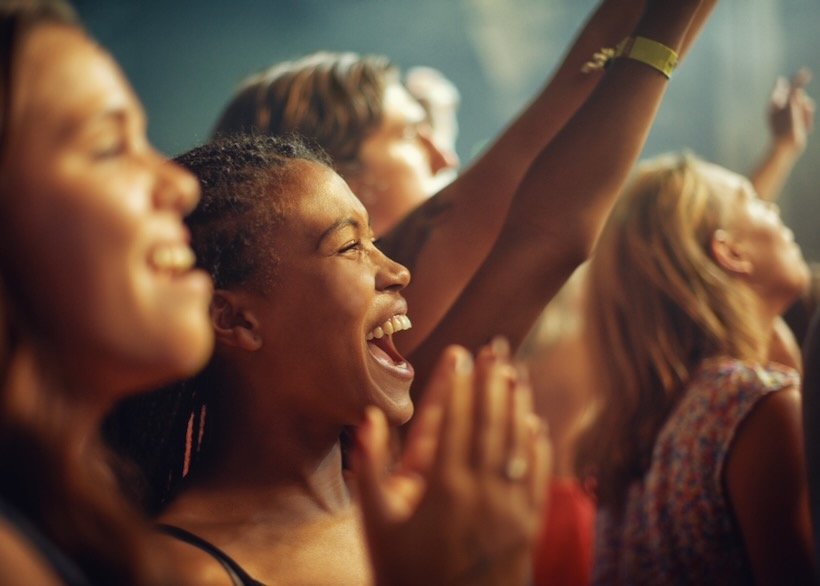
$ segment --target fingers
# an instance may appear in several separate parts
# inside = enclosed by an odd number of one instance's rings
[[[791,76],[790,84],[793,90],[805,88],[812,79],[812,71],[807,67],[802,67]]]
[[[533,415],[533,400],[526,370],[522,368],[517,370],[510,363],[509,345],[503,339],[497,339],[489,346],[482,349],[476,359],[474,428],[473,433],[470,464],[477,470],[492,478],[502,478],[509,482],[521,482],[521,486],[527,488],[527,478],[537,477],[532,482],[540,482],[542,465],[538,463],[538,471],[534,467],[532,444],[534,442],[530,428],[530,419]]]
[[[439,479],[458,467],[463,467],[469,456],[470,436],[473,425],[470,415],[473,411],[472,383],[473,379],[473,361],[468,351],[458,346],[450,348],[443,361],[443,384],[447,385],[449,392],[444,403],[444,407],[441,417],[439,438],[433,468],[433,477]]]
[[[389,461],[388,440],[389,433],[386,419],[382,411],[374,407],[367,407],[363,421],[357,429],[355,435],[356,448],[353,452],[351,460],[355,481],[360,498],[361,509],[367,526],[379,526],[386,522],[388,515],[388,498],[385,487],[385,476]]]
[[[553,466],[553,456],[552,447],[549,441],[546,425],[536,415],[530,414],[527,421],[527,425],[529,441],[528,446],[531,469],[528,488],[531,501],[536,507],[549,506],[546,502],[547,490],[547,485]]]
[[[456,347],[448,351],[438,368],[431,384],[442,385],[436,391],[442,398],[428,417],[436,420],[435,425],[429,424],[430,429],[437,428],[439,437],[435,447],[435,469],[430,477],[441,477],[440,473],[468,468],[486,478],[502,479],[519,484],[535,505],[544,497],[547,478],[551,469],[551,451],[543,425],[533,413],[532,392],[525,371],[516,371],[510,363],[509,346],[504,340],[496,340],[491,345],[480,350],[473,366],[466,351]],[[421,435],[413,433],[415,441],[420,441]],[[449,393],[443,392],[440,388],[449,388]]]
[[[778,76],[775,82],[770,98],[770,111],[781,110],[787,104],[791,90],[790,85],[786,78],[782,76]]]
[[[468,353],[463,348],[451,346],[443,352],[430,378],[421,403],[418,407],[410,425],[401,464],[403,470],[423,475],[429,470],[436,452],[443,418],[453,387],[454,370],[458,361],[469,357],[463,357]]]
[[[522,366],[518,369],[516,380],[512,383],[508,399],[510,404],[510,415],[507,427],[506,466],[505,475],[510,479],[515,479],[516,475],[523,477],[532,470],[532,464],[529,452],[530,435],[529,420],[533,410],[533,403],[531,387],[526,369]]]
[[[806,132],[810,132],[813,128],[815,108],[816,110],[815,102],[811,97],[806,94],[804,90],[800,87],[796,91],[793,101],[795,102],[799,117]]]
[[[509,344],[503,338],[497,338],[489,345],[480,350],[476,359],[474,390],[475,394],[474,429],[472,436],[471,463],[473,467],[492,473],[496,473],[503,468],[507,455],[507,429],[509,425],[510,401],[510,390],[515,378],[515,373],[509,363]]]
[[[770,99],[768,116],[770,129],[774,140],[779,144],[801,151],[805,147],[806,137],[813,127],[814,113],[815,108],[813,100],[806,93],[804,89],[811,79],[811,71],[805,67],[794,74],[790,80],[781,76],[776,81]]]
[[[804,88],[809,84],[812,78],[812,71],[807,67],[802,67],[793,75],[790,81],[790,95],[791,99],[796,105],[799,111],[803,125],[808,132],[813,128],[815,104],[813,99],[806,93]]]

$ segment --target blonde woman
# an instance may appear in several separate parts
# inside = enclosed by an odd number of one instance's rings
[[[595,583],[802,583],[811,581],[812,569],[797,372],[776,363],[767,363],[768,346],[777,317],[806,288],[809,271],[791,232],[782,225],[776,206],[758,198],[748,179],[689,156],[665,156],[643,165],[611,218],[590,268],[589,313],[597,392],[594,419],[582,443],[580,461],[597,480],[599,511],[596,521]]]

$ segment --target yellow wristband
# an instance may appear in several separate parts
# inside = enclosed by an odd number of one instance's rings
[[[640,36],[628,37],[616,46],[614,58],[626,58],[638,61],[649,66],[663,74],[666,78],[670,78],[678,62],[678,55],[674,50],[659,42]]]

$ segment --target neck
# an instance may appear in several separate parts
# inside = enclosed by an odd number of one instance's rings
[[[757,321],[757,326],[762,335],[760,346],[758,349],[759,360],[764,363],[769,361],[772,342],[775,332],[775,325],[779,318],[784,308],[778,305],[776,306],[765,302],[762,297],[755,295],[757,302],[752,311],[749,312],[749,319],[753,319]]]
[[[92,389],[82,381],[72,379],[59,369],[58,362],[52,359],[50,353],[42,348],[24,343],[17,348],[8,365],[7,374],[7,381],[9,392],[18,405],[18,409],[23,412],[39,412],[41,416],[52,420],[51,425],[60,425],[66,430],[64,439],[81,458],[96,441],[102,420],[111,405],[100,400],[104,395]]]
[[[219,377],[231,381],[230,385],[217,389],[217,395],[229,399],[230,404],[215,404],[208,425],[212,425],[209,444],[199,469],[192,477],[192,487],[217,495],[222,499],[231,493],[244,503],[254,502],[254,509],[265,510],[299,507],[326,513],[342,510],[350,505],[350,497],[343,475],[340,436],[344,428],[337,424],[317,421],[316,413],[305,413],[293,404],[266,402],[261,406],[258,397],[299,396],[299,393],[287,393],[281,388],[271,389],[271,382],[260,385],[239,376]]]

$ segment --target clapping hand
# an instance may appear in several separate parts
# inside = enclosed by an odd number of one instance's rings
[[[389,467],[387,422],[380,411],[371,407],[357,433],[357,446],[352,459],[377,584],[397,586],[403,584],[524,584],[529,578],[531,545],[539,529],[552,455],[544,427],[532,411],[531,392],[525,376],[511,365],[508,344],[498,340],[480,351],[474,363],[466,349],[449,346],[439,362],[411,428],[400,461],[391,471]]]

